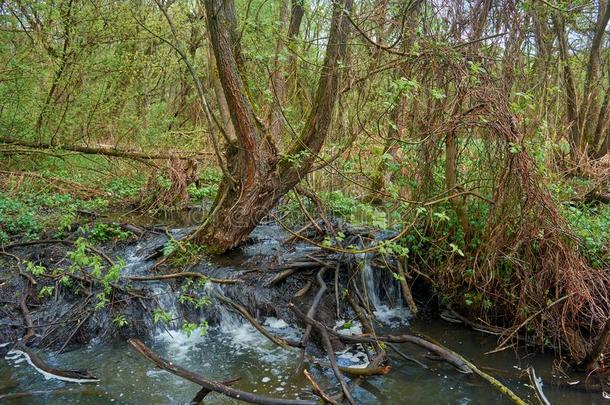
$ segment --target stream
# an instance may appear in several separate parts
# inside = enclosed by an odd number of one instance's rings
[[[26,358],[10,351],[0,362],[0,394],[43,391],[47,392],[6,400],[12,404],[188,404],[198,390],[198,386],[159,369],[133,351],[125,341],[97,338],[86,345],[60,354],[40,351],[40,355],[49,365],[59,368],[88,368],[100,379],[99,383],[79,385],[46,378],[27,363]],[[221,306],[215,305],[214,321],[204,335],[195,330],[189,337],[174,321],[165,326],[156,325],[154,334],[144,341],[159,355],[209,379],[223,380],[240,377],[233,387],[259,394],[280,398],[301,399],[318,399],[311,392],[311,387],[302,374],[294,374],[299,351],[287,351],[274,345],[242,318]],[[568,375],[554,374],[553,354],[531,354],[510,349],[487,355],[497,344],[497,338],[439,319],[411,319],[408,310],[402,305],[398,286],[386,286],[382,295],[380,280],[365,256],[362,274],[367,296],[379,324],[378,333],[421,333],[460,353],[486,372],[493,375],[530,403],[538,403],[524,371],[532,365],[543,382],[543,389],[551,403],[572,404],[600,404],[606,402],[598,388],[586,391],[586,376],[578,374]],[[505,397],[478,376],[461,374],[447,364],[429,359],[421,348],[402,343],[400,350],[430,366],[429,370],[404,360],[389,352],[392,370],[388,375],[368,378],[358,385],[351,385],[354,397],[360,404],[394,404],[410,402],[421,404],[471,404],[510,403]],[[257,228],[253,236],[257,241],[215,262],[219,276],[240,270],[243,263],[261,255],[276,255],[282,248],[279,242],[287,236],[272,224]],[[145,275],[152,264],[143,260],[151,250],[168,240],[165,235],[159,235],[124,249],[123,256],[128,262],[124,272],[131,275]],[[299,340],[303,329],[280,318],[257,315],[260,322],[274,334],[294,340]],[[324,390],[330,393],[337,393],[337,382],[320,353],[313,353],[321,364],[305,363],[308,369]],[[176,296],[167,283],[155,282],[148,286],[159,297],[158,302],[165,311],[178,315]],[[340,366],[351,366],[362,364],[365,354],[355,346],[337,354]],[[219,404],[240,403],[214,393],[206,397],[205,403]],[[174,238],[186,234],[189,228],[178,228],[169,232]],[[312,248],[305,245],[297,245],[296,251]],[[390,305],[383,295],[395,297]],[[359,333],[356,322],[348,327]],[[223,287],[209,286],[221,294]],[[552,381],[562,381],[564,386],[558,387]]]

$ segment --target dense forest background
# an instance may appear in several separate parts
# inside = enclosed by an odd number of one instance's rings
[[[350,251],[324,222],[340,218],[355,225],[400,230],[399,237],[375,247],[385,254],[403,257],[409,265],[407,281],[424,280],[448,303],[493,325],[512,326],[526,325],[538,345],[562,349],[581,361],[603,334],[607,335],[610,246],[610,47],[608,33],[610,1],[480,0],[398,1],[306,0],[106,1],[100,0],[0,1],[0,243],[66,234],[82,212],[121,211],[155,214],[204,204],[210,208],[192,242],[217,254],[239,245],[262,219],[275,219],[293,231],[312,221],[324,236],[320,246]],[[89,230],[98,238],[120,237],[120,230],[105,227]]]

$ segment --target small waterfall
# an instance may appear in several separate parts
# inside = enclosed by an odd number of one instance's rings
[[[359,255],[363,280],[366,290],[365,292],[373,313],[376,319],[383,324],[392,327],[408,324],[408,321],[411,316],[410,312],[405,306],[396,280],[391,280],[386,292],[392,296],[395,306],[391,309],[382,299],[382,294],[383,274],[387,276],[387,272],[380,269],[374,269],[371,263],[372,256],[368,254]]]
[[[377,310],[383,306],[381,302],[380,295],[380,285],[379,281],[375,276],[375,272],[371,265],[371,256],[367,254],[362,254],[361,258],[363,277],[364,282],[366,289],[366,294],[370,303],[373,307],[374,310]]]

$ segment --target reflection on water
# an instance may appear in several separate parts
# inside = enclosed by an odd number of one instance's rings
[[[55,367],[89,367],[101,379],[100,383],[81,387],[55,380],[47,380],[19,359],[6,359],[0,362],[0,389],[13,386],[1,393],[46,390],[64,390],[71,387],[74,391],[58,395],[45,395],[18,399],[10,402],[18,404],[105,404],[110,403],[133,404],[187,404],[198,390],[196,385],[160,370],[128,348],[126,343],[111,345],[93,343],[81,349],[46,358]],[[242,378],[233,386],[268,396],[291,398],[314,398],[306,381],[294,372],[298,354],[275,347],[249,325],[237,321],[210,329],[205,337],[194,333],[189,337],[180,331],[161,332],[150,343],[153,349],[166,358],[211,379]],[[449,366],[426,359],[425,354],[418,348],[402,345],[401,350],[431,365],[432,370],[425,370],[411,363],[393,359],[391,373],[383,377],[373,377],[354,389],[354,397],[362,404],[392,404],[410,402],[421,404],[481,404],[509,402],[478,377],[458,373]],[[499,370],[496,375],[526,400],[535,402],[533,392],[525,383],[514,378],[531,364],[546,383],[543,389],[552,403],[571,404],[592,404],[604,402],[601,393],[587,393],[574,388],[558,388],[550,385],[553,357],[538,355],[518,356],[513,352],[507,351],[485,356],[484,352],[494,348],[495,339],[442,321],[424,322],[418,321],[411,326],[463,354],[480,367]],[[332,372],[316,365],[307,366],[325,389],[332,393],[335,388]],[[268,319],[265,324],[276,333],[295,336],[299,331],[277,319]],[[221,404],[238,403],[213,393],[205,403]],[[564,377],[565,381],[583,380],[583,376]],[[505,377],[507,373],[515,375],[510,380]]]

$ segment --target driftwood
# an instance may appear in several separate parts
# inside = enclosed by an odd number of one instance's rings
[[[345,398],[347,402],[351,405],[355,405],[355,402],[343,377],[342,373],[337,364],[333,348],[328,334],[325,327],[320,323],[317,327],[320,334],[323,345],[327,353],[331,368],[341,387]]]
[[[371,344],[377,341],[393,343],[411,343],[424,348],[434,353],[463,373],[472,373],[466,362],[454,353],[448,350],[417,336],[409,335],[372,336],[368,335],[353,336],[340,334],[325,326],[320,322],[308,317],[300,311],[291,303],[290,308],[302,319],[306,322],[318,328],[324,328],[326,332],[333,335],[345,343],[366,343]]]
[[[160,357],[151,350],[140,340],[133,338],[127,341],[138,353],[150,361],[158,367],[201,386],[213,392],[219,393],[228,397],[251,403],[266,405],[315,405],[317,401],[303,400],[299,400],[279,399],[263,396],[233,388],[219,382],[209,380],[198,374],[191,372]]]

